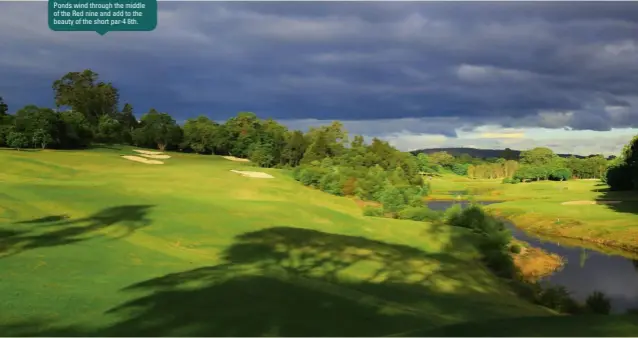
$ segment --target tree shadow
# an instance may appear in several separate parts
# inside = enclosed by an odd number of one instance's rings
[[[0,230],[0,258],[11,256],[27,250],[70,244],[90,239],[99,236],[98,231],[109,229],[109,237],[119,239],[128,236],[137,230],[152,224],[147,215],[153,205],[127,205],[106,208],[87,217],[75,219],[71,219],[66,215],[54,215],[26,221],[19,222],[14,225],[17,229]],[[27,224],[32,225],[39,225],[26,228],[18,226]]]
[[[611,201],[613,202],[605,205],[606,207],[616,212],[638,214],[638,193],[634,191],[613,191],[608,188],[599,192],[602,192],[597,199],[596,197],[596,202],[607,202]],[[621,203],[612,203],[615,201],[619,201]]]
[[[517,316],[517,306],[494,303],[494,287],[504,287],[484,273],[475,273],[478,262],[456,257],[451,245],[436,253],[428,253],[410,246],[386,243],[361,237],[333,234],[312,230],[280,226],[239,235],[235,243],[224,252],[224,264],[170,274],[125,287],[124,292],[146,292],[145,296],[136,298],[106,312],[119,319],[114,325],[95,331],[85,331],[86,335],[115,336],[380,336],[471,320]],[[468,240],[463,235],[457,240]]]

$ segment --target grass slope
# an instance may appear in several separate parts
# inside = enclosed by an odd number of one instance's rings
[[[132,152],[128,148],[117,150],[20,152],[0,149],[0,325],[0,335],[21,335],[232,336],[280,335],[285,336],[364,336],[397,335],[471,322],[554,315],[549,311],[519,299],[476,262],[477,254],[471,244],[473,237],[464,230],[414,222],[363,217],[353,201],[305,188],[281,171],[267,169],[276,179],[249,179],[228,171],[247,166],[212,156],[175,154],[162,165],[148,165],[120,159],[118,155]]]
[[[546,181],[516,184],[503,184],[498,180],[474,180],[454,175],[448,175],[441,178],[434,178],[431,182],[434,193],[432,198],[453,199],[455,194],[464,191],[482,200],[502,200],[507,202],[488,207],[511,219],[519,226],[526,229],[550,235],[579,239],[638,252],[638,195],[630,192],[610,192],[606,185],[597,180],[575,180],[563,182]],[[563,202],[584,200],[610,200],[623,201],[619,204],[597,205],[562,205]]]

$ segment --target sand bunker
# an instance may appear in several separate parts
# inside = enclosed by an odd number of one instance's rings
[[[571,201],[560,203],[563,205],[598,205],[613,204],[617,204],[623,202],[621,201],[590,201],[585,200],[581,201]]]
[[[143,157],[137,156],[120,156],[123,158],[129,160],[143,163],[148,164],[164,164],[164,162],[155,160],[151,160]]]
[[[228,160],[239,162],[250,162],[250,160],[241,158],[239,158],[232,156],[221,156],[224,158]]]
[[[169,155],[162,155],[144,154],[143,153],[139,156],[142,156],[146,158],[157,159],[168,159],[172,157]]]
[[[246,177],[257,178],[274,178],[273,176],[266,173],[260,172],[250,171],[246,171],[230,170],[230,171],[241,175]]]
[[[162,155],[163,153],[164,152],[149,151],[145,150],[133,149],[133,151],[134,151],[141,154],[150,155]]]

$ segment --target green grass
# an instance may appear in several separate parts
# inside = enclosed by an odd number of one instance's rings
[[[563,182],[546,181],[516,184],[503,184],[498,180],[474,180],[454,175],[449,175],[431,180],[434,195],[430,198],[453,198],[449,191],[468,190],[479,200],[506,201],[487,207],[513,220],[519,226],[528,230],[549,235],[580,239],[600,244],[638,252],[638,194],[623,192],[610,192],[602,182],[595,180],[575,180]],[[584,200],[611,200],[624,201],[620,204],[600,205],[562,205],[563,202]]]
[[[52,151],[22,152],[0,149],[0,295],[0,335],[94,335],[159,336],[174,335],[253,336],[272,335],[295,336],[369,336],[398,335],[417,330],[431,330],[449,325],[524,317],[555,316],[552,312],[520,299],[478,263],[472,235],[461,229],[407,221],[362,217],[360,208],[350,199],[337,197],[301,186],[283,171],[264,169],[276,179],[250,179],[228,171],[247,166],[212,156],[176,154],[163,165],[147,165],[124,160],[117,155],[130,153],[130,148],[83,151]]]

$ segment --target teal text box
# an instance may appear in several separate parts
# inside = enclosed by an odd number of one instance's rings
[[[94,31],[101,35],[105,34],[110,31],[150,31],[155,29],[157,25],[157,0],[48,0],[48,21],[50,29],[56,31]]]

